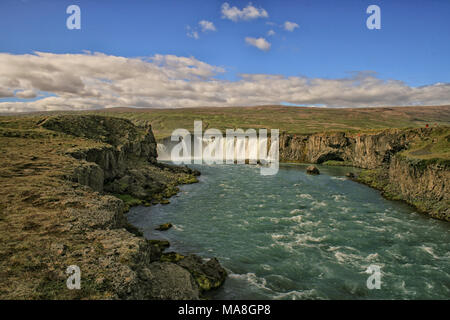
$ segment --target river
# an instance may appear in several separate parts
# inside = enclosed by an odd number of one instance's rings
[[[190,166],[203,172],[198,183],[181,187],[181,192],[170,200],[171,204],[132,208],[128,216],[129,222],[142,229],[146,238],[170,240],[171,246],[168,250],[183,253],[194,253],[206,258],[215,256],[230,274],[223,287],[212,293],[213,299],[450,299],[450,224],[415,212],[413,208],[401,202],[386,200],[375,190],[346,178],[344,173],[355,169],[319,166],[322,175],[314,176],[305,174],[305,165],[283,164],[275,176],[262,176],[258,167],[249,165],[207,165]],[[366,271],[370,265],[380,267],[380,289],[369,289],[366,283],[369,275]],[[172,229],[162,232],[153,229],[166,221],[175,224]]]

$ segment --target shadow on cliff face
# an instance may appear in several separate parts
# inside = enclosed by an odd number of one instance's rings
[[[449,127],[444,127],[407,129],[393,129],[361,133],[342,132],[322,133],[307,135],[295,135],[283,134],[280,139],[280,156],[283,161],[297,161],[309,163],[320,163],[334,165],[345,165],[366,169],[357,180],[367,184],[382,191],[383,195],[390,199],[403,200],[412,205],[422,212],[426,213],[435,218],[450,221],[449,197],[450,193],[448,183],[450,175],[449,166],[450,148]]]

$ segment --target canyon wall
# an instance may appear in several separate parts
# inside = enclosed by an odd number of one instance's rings
[[[52,223],[68,224],[67,230],[52,240],[46,253],[54,266],[56,260],[61,265],[71,263],[79,266],[82,272],[82,290],[77,294],[83,298],[156,299],[199,299],[202,293],[220,286],[226,278],[226,272],[214,257],[206,262],[201,258],[194,255],[185,256],[174,252],[163,252],[171,245],[166,241],[144,239],[141,232],[127,222],[125,215],[131,205],[151,205],[157,203],[168,203],[168,198],[179,191],[177,185],[196,182],[199,172],[188,168],[157,163],[156,143],[150,126],[138,127],[128,120],[98,116],[76,116],[66,115],[42,119],[37,124],[43,129],[59,132],[78,143],[69,145],[65,152],[69,170],[63,177],[67,182],[61,181],[53,199],[62,213],[56,218],[51,219]],[[64,270],[56,266],[57,274],[43,286],[41,297],[65,297],[68,291],[64,286]],[[55,195],[65,189],[60,200]],[[66,217],[70,223],[62,221]]]
[[[384,188],[385,192],[394,195],[400,195],[400,199],[403,199],[412,204],[421,211],[427,213],[436,218],[444,220],[450,221],[450,167],[447,162],[416,160],[400,155],[396,155],[390,163],[389,168],[388,179],[389,183]]]
[[[280,161],[298,161],[312,163],[321,163],[332,160],[336,161],[351,162],[353,166],[368,169],[373,169],[385,163],[389,163],[391,156],[407,147],[407,141],[413,138],[417,133],[413,131],[389,130],[372,134],[352,134],[340,132],[336,133],[325,133],[309,135],[296,135],[282,134],[280,138]]]
[[[449,128],[444,126],[439,128],[392,129],[362,133],[334,132],[302,135],[281,133],[279,139],[279,154],[281,162],[330,163],[352,166],[364,169],[357,180],[380,190],[387,198],[403,200],[413,205],[419,210],[439,219],[450,220],[448,193],[449,171],[448,160],[432,158],[433,154],[428,150],[431,145],[438,141],[438,137],[446,139],[448,145]],[[425,155],[429,154],[429,158],[421,158],[401,155],[413,145],[424,141],[429,145],[420,151],[418,155]],[[167,138],[161,140],[158,146],[166,159],[170,159],[170,149],[179,142],[173,142]],[[203,150],[208,143],[202,140]],[[191,144],[195,145],[193,139]]]
[[[96,141],[85,148],[75,147],[68,150],[66,154],[80,161],[74,169],[72,180],[86,185],[99,192],[105,191],[115,194],[132,196],[136,201],[140,201],[144,204],[156,203],[168,198],[178,191],[175,185],[195,182],[199,172],[185,167],[180,167],[161,164],[156,161],[157,155],[156,142],[149,124],[139,128],[129,121],[124,119],[96,116],[60,116],[47,119],[41,123],[44,128],[61,132],[81,138]]]
[[[415,159],[402,155],[402,151],[408,150],[414,141],[426,139],[431,139],[437,129],[448,133],[448,128],[422,128],[406,130],[395,129],[372,133],[326,133],[307,135],[301,135],[281,134],[280,139],[280,160],[286,162],[293,161],[313,163],[323,163],[327,161],[332,161],[365,169],[358,178],[359,181],[381,190],[386,197],[393,199],[403,200],[414,206],[419,210],[439,219],[450,221],[449,185],[449,160],[429,159]]]

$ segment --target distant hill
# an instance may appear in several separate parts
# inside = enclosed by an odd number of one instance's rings
[[[179,128],[183,128],[193,131],[193,120],[203,120],[203,129],[210,128],[216,128],[222,130],[233,128],[267,128],[279,129],[288,133],[297,134],[304,134],[331,131],[367,131],[391,128],[412,128],[430,126],[450,126],[450,106],[383,107],[377,108],[321,108],[277,106],[258,106],[256,107],[214,107],[171,109],[152,109],[118,108],[82,112],[107,115],[126,118],[137,122],[147,120],[151,123],[155,137],[159,139],[170,136],[173,130]]]

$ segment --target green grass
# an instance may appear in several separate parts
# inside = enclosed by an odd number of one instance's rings
[[[174,129],[184,128],[192,132],[194,120],[203,120],[203,130],[210,128],[217,128],[223,132],[227,129],[240,128],[245,129],[279,129],[281,133],[285,132],[291,134],[309,134],[323,132],[369,133],[392,128],[424,128],[427,124],[434,129],[431,136],[415,140],[406,151],[401,152],[405,156],[412,159],[420,159],[430,163],[438,159],[450,159],[450,137],[449,133],[450,119],[450,106],[437,106],[370,108],[336,109],[275,106],[262,106],[258,107],[193,108],[177,109],[144,109],[118,108],[76,112],[55,112],[37,113],[21,116],[8,116],[0,117],[0,135],[36,139],[46,138],[51,139],[57,138],[63,134],[46,130],[36,124],[51,115],[92,114],[111,116],[128,119],[138,124],[150,123],[156,139],[162,139],[170,136]],[[110,132],[98,132],[99,140],[107,140]],[[340,163],[327,162],[328,165],[348,165]],[[110,128],[116,132],[122,128]]]
[[[323,162],[322,165],[333,166],[352,166],[352,164],[351,162],[343,161],[330,160]]]
[[[142,204],[142,200],[135,198],[130,195],[126,194],[115,194],[116,197],[122,200],[125,204],[126,205],[131,206],[129,207],[136,206]]]
[[[152,125],[153,131],[157,139],[169,137],[176,128],[184,128],[192,132],[194,120],[203,120],[203,130],[210,128],[216,128],[223,131],[227,129],[239,128],[246,129],[250,128],[259,129],[263,128],[272,129],[278,129],[282,132],[294,134],[307,134],[321,132],[339,131],[350,132],[366,132],[391,128],[408,128],[423,127],[427,124],[434,126],[450,125],[450,106],[436,107],[413,107],[379,108],[335,109],[274,106],[264,106],[260,107],[195,108],[183,109],[133,109],[127,108],[108,109],[85,112],[126,118],[138,122],[149,121]]]
[[[103,115],[115,116],[129,119],[135,122],[150,122],[156,139],[168,138],[176,128],[184,128],[192,132],[194,120],[203,120],[203,130],[210,128],[216,128],[223,132],[227,129],[240,128],[245,129],[279,129],[281,133],[285,132],[291,134],[309,134],[321,132],[346,132],[351,134],[376,132],[387,129],[423,128],[427,125],[433,128],[432,135],[416,139],[403,154],[409,158],[426,160],[426,162],[450,159],[450,137],[449,133],[450,119],[450,106],[430,107],[355,108],[351,109],[336,109],[272,106],[255,107],[200,108],[178,109],[108,109],[87,112]],[[339,163],[332,161],[324,164],[328,165],[352,165],[349,163]]]
[[[445,165],[449,165],[450,153],[450,132],[448,128],[437,128],[432,131],[430,135],[423,137],[417,138],[412,142],[407,150],[401,153],[404,156],[408,158],[415,159],[424,160],[422,161],[424,164],[431,163],[440,163]],[[443,159],[448,161],[440,161]]]

